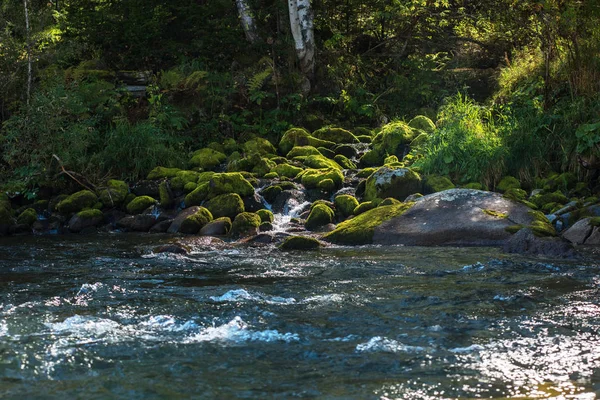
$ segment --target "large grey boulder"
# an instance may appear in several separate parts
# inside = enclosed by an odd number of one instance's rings
[[[590,223],[591,218],[585,218],[578,221],[572,226],[563,233],[562,237],[572,243],[578,245],[584,244],[590,236],[594,228]]]
[[[373,244],[394,245],[394,244],[424,246],[446,245],[469,246],[500,246],[512,236],[505,228],[513,225],[528,225],[533,221],[533,217],[529,214],[530,209],[524,205],[505,198],[500,194],[491,192],[467,189],[451,189],[419,198],[411,208],[401,215],[384,222],[374,229]]]

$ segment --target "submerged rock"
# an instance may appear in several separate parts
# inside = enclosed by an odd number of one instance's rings
[[[462,245],[495,246],[504,244],[512,235],[505,229],[514,225],[529,225],[536,219],[530,213],[530,209],[524,205],[510,200],[497,193],[466,189],[452,189],[436,193],[417,199],[413,207],[400,216],[389,220],[374,228],[373,243],[378,244],[391,245],[396,244],[429,246],[434,245]]]
[[[517,232],[504,243],[503,250],[508,253],[514,253],[532,255],[540,255],[552,257],[574,257],[575,253],[571,245],[567,242],[559,238],[551,238],[547,237],[543,238],[536,236],[533,231],[527,228],[524,228]]]
[[[287,238],[283,242],[278,249],[287,251],[292,250],[312,250],[317,249],[321,247],[321,243],[316,239],[311,237],[299,236],[291,236]]]

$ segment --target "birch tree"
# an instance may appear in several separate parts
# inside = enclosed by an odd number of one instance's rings
[[[314,78],[315,64],[315,50],[314,27],[314,18],[312,9],[310,4],[310,0],[288,0],[290,23],[291,30],[294,42],[296,53],[302,73],[310,80]]]
[[[236,0],[237,9],[246,38],[251,44],[253,44],[259,41],[260,37],[257,32],[256,27],[255,19],[251,8],[247,0]]]
[[[27,0],[23,0],[25,16],[26,28],[26,38],[27,42],[26,45],[27,49],[28,67],[27,92],[26,96],[27,106],[30,102],[32,79],[32,60],[31,53],[30,30],[30,25],[28,8],[28,4]]]

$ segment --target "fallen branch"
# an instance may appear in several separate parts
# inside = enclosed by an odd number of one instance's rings
[[[78,174],[75,172],[66,170],[66,169],[63,164],[59,157],[55,154],[53,154],[53,158],[57,160],[62,171],[60,174],[65,174],[68,176],[80,185],[86,189],[93,191],[95,191],[96,187],[92,184],[84,177],[80,174]],[[87,185],[83,183],[78,179],[74,175],[79,175],[81,180],[83,180],[87,181]]]

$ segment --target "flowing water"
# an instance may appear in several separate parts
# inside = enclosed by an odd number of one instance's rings
[[[493,249],[413,248],[393,247],[329,248],[316,252],[283,253],[271,247],[196,248],[190,255],[152,254],[154,246],[168,240],[163,236],[116,234],[86,236],[47,236],[0,238],[0,399],[202,398],[211,399],[245,398],[394,399],[487,398],[560,398],[593,399],[600,390],[600,264],[592,259],[564,262],[506,256]]]

